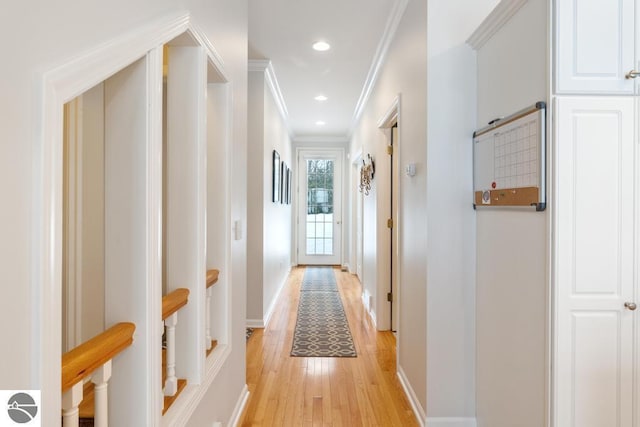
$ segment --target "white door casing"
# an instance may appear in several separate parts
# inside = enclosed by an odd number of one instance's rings
[[[635,180],[634,98],[596,98],[576,97],[557,100],[555,151],[556,162],[555,201],[555,247],[553,276],[555,292],[554,364],[553,389],[554,394],[553,425],[565,427],[631,426],[634,403],[634,374],[633,363],[636,343],[633,334],[636,312],[625,308],[625,303],[638,303],[634,299],[634,273],[636,258],[634,254]]]
[[[297,219],[298,233],[298,243],[297,254],[298,264],[311,265],[342,265],[342,172],[344,151],[339,149],[331,150],[300,150],[298,154],[298,198],[298,215]],[[308,213],[308,206],[307,163],[314,160],[325,160],[333,162],[333,193],[331,197],[333,215],[328,212]],[[315,239],[318,243],[323,242],[331,246],[323,246],[324,250],[313,250],[308,247],[308,243]]]

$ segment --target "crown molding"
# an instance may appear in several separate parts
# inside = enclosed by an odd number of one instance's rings
[[[495,34],[523,7],[527,0],[502,0],[485,19],[465,42],[475,50],[479,49]]]
[[[272,64],[271,60],[265,59],[250,59],[248,62],[248,72],[260,72],[264,73],[265,81],[273,96],[279,112],[289,135],[292,140],[294,136],[290,127],[288,116],[288,111],[274,70]]]
[[[361,116],[368,101],[374,86],[378,78],[380,71],[388,53],[392,41],[395,35],[408,4],[408,0],[396,0],[396,1],[387,21],[383,35],[379,43],[371,66],[369,71],[363,88],[355,108],[348,134],[351,135]]]
[[[271,61],[267,59],[249,59],[248,64],[248,71],[251,72],[266,72],[267,68],[271,65]]]

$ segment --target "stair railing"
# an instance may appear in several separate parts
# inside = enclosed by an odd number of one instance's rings
[[[113,358],[132,344],[136,324],[124,322],[115,325],[98,335],[66,353],[62,357],[62,379],[61,383],[63,427],[77,427],[79,423],[79,407],[83,397],[83,379],[90,377],[95,386],[95,413],[94,426],[99,427],[108,427],[108,382],[111,376]]]
[[[173,396],[177,393],[178,387],[178,381],[175,369],[176,364],[175,351],[175,329],[178,319],[178,311],[188,303],[189,290],[184,288],[178,288],[162,298],[162,316],[165,327],[166,351],[166,379],[163,392],[165,396]]]

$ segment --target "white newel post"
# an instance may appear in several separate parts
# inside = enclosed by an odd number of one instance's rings
[[[83,398],[83,382],[81,380],[62,394],[62,403],[63,427],[79,427],[79,406]]]
[[[166,334],[166,378],[164,392],[164,396],[174,396],[177,391],[177,379],[175,369],[175,329],[177,322],[177,312],[171,315],[165,320]]]
[[[110,359],[109,361],[95,371],[91,378],[94,385],[94,393],[95,399],[94,406],[95,410],[94,425],[96,427],[108,427],[108,382],[112,373],[112,363]]]
[[[205,320],[205,327],[206,349],[209,350],[212,348],[211,327],[211,307],[212,287],[206,288],[206,292],[205,313],[206,311]]]

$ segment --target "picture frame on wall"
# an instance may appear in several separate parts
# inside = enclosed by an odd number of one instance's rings
[[[288,169],[288,184],[287,199],[287,203],[290,204],[292,203],[292,189],[293,185],[292,178],[292,173],[291,169]]]
[[[281,173],[280,169],[281,165],[279,153],[275,150],[273,150],[273,160],[272,183],[272,201],[275,203],[279,202],[281,193]]]
[[[283,200],[284,198],[284,204],[289,204],[289,190],[290,186],[289,173],[290,170],[288,166],[287,166],[284,171],[284,179],[285,183],[284,188],[284,195]]]
[[[283,204],[285,203],[284,199],[285,195],[285,175],[287,166],[285,162],[283,161],[282,160],[280,172],[281,173],[280,182],[280,203]]]

